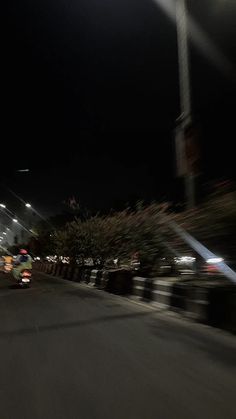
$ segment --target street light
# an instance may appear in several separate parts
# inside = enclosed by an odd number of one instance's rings
[[[25,205],[27,208],[31,208],[31,204],[30,203],[26,203]]]
[[[7,235],[7,233],[5,232],[1,233],[4,235]]]
[[[3,208],[2,212],[13,222],[29,233],[33,235],[33,233],[29,231],[29,229],[23,225],[22,220],[18,221],[19,220],[15,218],[14,213],[12,213],[8,208],[7,210],[6,205],[1,203],[0,205],[0,209]],[[31,205],[29,204],[26,206],[29,208],[31,208]],[[8,227],[7,230],[7,231],[11,231]]]

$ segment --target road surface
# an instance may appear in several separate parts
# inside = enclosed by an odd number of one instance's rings
[[[14,289],[10,275],[0,274],[0,351],[1,355],[0,380],[0,419],[200,419],[236,419],[236,338],[221,331],[180,319],[163,311],[153,310],[148,308],[85,286],[56,279],[40,274],[35,274],[32,288],[25,290]]]

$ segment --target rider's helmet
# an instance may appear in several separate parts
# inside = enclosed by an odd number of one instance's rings
[[[28,253],[26,249],[20,249],[19,253],[22,255],[27,255]]]

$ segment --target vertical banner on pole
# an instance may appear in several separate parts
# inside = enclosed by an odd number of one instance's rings
[[[177,177],[182,177],[186,175],[187,173],[186,151],[185,146],[184,131],[183,127],[180,125],[176,127],[175,132],[175,146],[176,166],[176,173]]]
[[[176,167],[176,176],[181,177],[192,174],[193,175],[197,175],[199,172],[199,167],[200,153],[197,135],[194,128],[192,124],[184,128],[181,124],[176,127],[175,133],[175,145]]]
[[[199,140],[196,128],[191,124],[185,128],[184,136],[185,142],[186,157],[187,163],[187,169],[190,174],[195,175],[199,174],[200,166],[199,168],[200,156]]]

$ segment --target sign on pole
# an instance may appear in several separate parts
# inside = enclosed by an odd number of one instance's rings
[[[176,173],[177,177],[182,177],[186,175],[187,174],[186,153],[184,136],[184,132],[183,127],[180,125],[176,127],[175,132],[175,145],[176,165]]]

